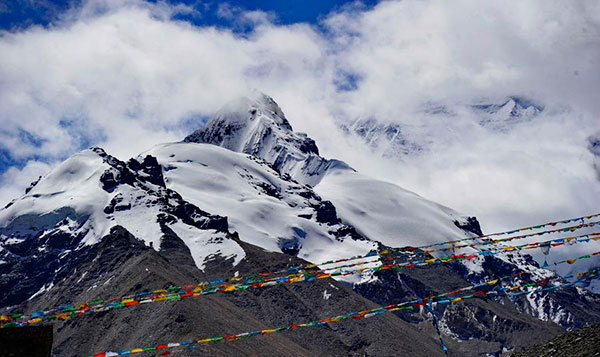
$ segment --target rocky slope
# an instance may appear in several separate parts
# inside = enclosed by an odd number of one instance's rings
[[[529,348],[525,350],[513,354],[514,357],[589,357],[600,356],[600,324],[595,325],[572,331],[558,337],[552,339],[546,343]]]

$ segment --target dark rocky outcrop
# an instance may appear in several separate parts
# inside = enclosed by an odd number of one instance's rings
[[[47,357],[51,356],[53,337],[53,328],[50,324],[46,326],[32,326],[20,328],[12,328],[0,329],[0,356],[5,357],[19,357],[23,356],[30,357]]]
[[[518,351],[511,356],[516,357],[591,357],[600,356],[600,324],[590,326],[572,331],[557,337],[543,344],[536,345],[523,351]]]
[[[475,235],[479,236],[483,235],[480,224],[476,217],[467,217],[466,216],[465,221],[461,221],[455,220],[454,223],[457,227],[464,230],[468,232],[474,233]]]

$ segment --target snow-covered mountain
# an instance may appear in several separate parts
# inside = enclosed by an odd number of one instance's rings
[[[72,156],[31,187],[26,194],[12,202],[0,212],[0,270],[3,274],[0,282],[12,287],[11,291],[1,296],[0,303],[5,306],[30,298],[56,284],[86,248],[97,244],[116,226],[122,227],[157,251],[168,245],[173,234],[185,243],[196,266],[202,270],[208,258],[217,255],[237,263],[244,257],[244,252],[238,244],[227,237],[227,218],[210,214],[187,202],[177,193],[165,187],[162,171],[155,158],[148,156],[138,161],[132,159],[126,163],[106,154],[101,148],[93,148]]]
[[[71,157],[39,181],[22,196],[0,211],[0,266],[8,267],[17,263],[22,256],[32,260],[41,254],[51,260],[53,268],[13,292],[14,298],[30,297],[56,283],[57,273],[83,248],[96,244],[116,226],[121,226],[157,251],[161,251],[167,236],[176,236],[189,250],[196,267],[202,271],[211,259],[231,259],[234,266],[244,258],[244,250],[227,236],[226,232],[236,232],[241,240],[268,250],[294,255],[315,263],[330,259],[365,254],[383,244],[394,247],[434,243],[474,233],[469,218],[393,185],[368,178],[357,173],[345,163],[320,157],[314,140],[295,132],[276,103],[269,97],[259,93],[254,99],[244,97],[227,104],[207,124],[180,143],[160,145],[127,162],[121,161],[98,148],[86,150]],[[28,274],[28,267],[14,277],[15,281]],[[8,294],[5,302],[13,301]]]
[[[319,156],[317,147],[313,140],[301,134],[295,133],[279,107],[270,97],[260,94],[255,99],[243,98],[231,102],[202,128],[186,138],[185,142],[207,143],[217,145],[261,159],[272,166],[276,171],[290,175],[291,179],[306,184],[303,189],[315,192],[325,199],[331,201],[342,221],[351,225],[365,238],[394,247],[442,242],[452,236],[465,236],[465,231],[459,227],[468,226],[468,218],[448,208],[432,202],[392,184],[376,180],[360,174],[343,162],[336,160],[329,160]],[[161,150],[156,155],[165,166],[175,165],[179,170],[178,177],[195,177],[185,165],[178,165],[165,157],[173,155]],[[219,210],[220,214],[232,217],[238,216],[241,206],[233,205],[227,210]],[[176,148],[199,153],[212,146],[180,146]],[[183,188],[177,178],[169,185],[179,193]],[[208,201],[189,196],[192,201],[202,207]],[[260,230],[268,233],[271,223],[267,222]],[[253,215],[243,217],[242,221],[253,221]],[[247,209],[251,212],[256,208],[249,204]],[[282,232],[274,232],[271,236],[280,236]],[[196,185],[193,190],[197,193],[201,187]],[[165,175],[169,178],[172,172],[168,169]],[[294,211],[302,206],[294,204]],[[198,170],[206,170],[203,166]]]
[[[63,302],[132,293],[153,284],[162,286],[267,269],[275,270],[304,261],[314,262],[366,254],[384,246],[397,247],[431,244],[481,233],[478,221],[392,184],[373,179],[357,172],[344,162],[321,157],[315,141],[294,130],[273,98],[257,93],[230,102],[203,127],[180,142],[159,145],[125,162],[96,147],[74,155],[36,182],[0,212],[0,292],[0,307],[36,309]],[[523,281],[555,275],[538,267],[533,260],[517,257],[502,258],[484,257],[475,261],[400,272],[381,271],[348,287],[330,279],[315,285],[274,288],[261,293],[232,297],[223,302],[208,300],[209,310],[185,312],[182,307],[144,307],[145,314],[157,317],[147,324],[129,315],[110,314],[98,317],[103,324],[125,332],[135,319],[140,340],[154,341],[152,335],[160,327],[162,335],[178,337],[190,334],[186,316],[194,316],[192,325],[204,328],[255,328],[266,320],[278,325],[281,318],[289,320],[360,308],[367,300],[387,304],[443,291],[519,271],[524,272]],[[557,295],[544,294],[527,301],[476,303],[441,310],[440,320],[452,348],[460,354],[470,354],[472,345],[483,351],[499,351],[528,344],[515,337],[527,330],[553,335],[580,322],[586,307],[590,315],[584,321],[600,320],[600,300],[595,295],[573,289],[567,293],[571,303]],[[363,342],[338,341],[339,335],[312,336],[322,342],[317,350],[303,339],[276,342],[269,347],[279,351],[305,349],[307,354],[363,354],[373,350],[385,355],[400,347],[390,342],[381,348],[380,335],[348,327],[353,336],[362,336]],[[436,338],[428,318],[402,313],[376,323],[376,330],[394,331],[415,342],[402,350],[432,352],[431,345]],[[90,353],[86,332],[96,328],[93,323],[72,324],[66,323],[57,336],[58,354]],[[94,337],[94,344],[128,343],[123,332]],[[177,329],[161,313],[166,311],[179,315]],[[416,331],[426,325],[426,332],[421,337]],[[487,318],[496,313],[501,319]],[[230,312],[235,318],[222,318]],[[487,329],[495,332],[480,334]]]

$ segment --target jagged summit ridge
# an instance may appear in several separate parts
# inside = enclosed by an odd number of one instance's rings
[[[530,100],[519,96],[509,96],[501,104],[489,103],[478,104],[472,106],[473,110],[481,117],[480,125],[497,131],[506,132],[510,130],[514,125],[529,121],[536,117],[544,111],[544,106],[537,104]]]
[[[347,164],[337,160],[328,160],[320,156],[316,143],[304,133],[295,132],[279,106],[271,97],[261,93],[253,93],[252,96],[238,98],[228,103],[214,115],[205,126],[197,130],[185,138],[184,142],[206,143],[221,146],[230,150],[248,154],[266,161],[283,174],[288,174],[301,183],[313,186],[317,184],[328,169],[333,167],[340,168],[350,168]]]

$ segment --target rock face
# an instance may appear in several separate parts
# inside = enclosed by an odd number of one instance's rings
[[[506,298],[496,299],[474,300],[460,305],[440,306],[436,307],[433,312],[428,312],[426,308],[419,313],[403,313],[398,316],[405,321],[416,325],[431,324],[435,316],[451,354],[457,356],[502,355],[509,351],[529,345],[532,340],[543,339],[559,334],[562,328],[548,321],[542,321],[534,316],[520,312],[517,306]],[[468,286],[461,274],[456,272],[457,266],[437,266],[400,272],[396,274],[386,271],[376,274],[376,280],[355,286],[355,291],[381,305],[398,303],[410,298],[430,296],[449,291],[458,286]]]
[[[481,234],[477,220],[430,201],[400,187],[363,176],[344,163],[321,157],[314,141],[294,131],[277,104],[269,97],[259,94],[232,102],[183,142],[160,145],[126,162],[96,147],[74,155],[28,188],[25,194],[0,211],[0,291],[0,308],[4,311],[34,311],[64,304],[125,296],[139,291],[266,271],[277,271],[295,265],[368,254],[385,247],[417,246]],[[556,276],[538,267],[532,259],[518,255],[493,258],[488,256],[466,263],[455,262],[438,266],[372,273],[339,280],[327,279],[168,302],[160,302],[98,313],[91,316],[55,323],[54,356],[75,356],[106,350],[119,350],[230,333],[246,332],[329,317],[447,291],[517,272],[525,273],[515,283]],[[510,300],[506,298],[479,300],[429,311],[390,313],[368,319],[295,330],[244,340],[203,345],[196,352],[212,355],[268,355],[281,356],[348,355],[352,356],[381,355],[442,356],[436,325],[454,356],[499,355],[533,344],[533,339],[557,336],[564,329],[600,320],[599,296],[574,287],[563,291]],[[182,355],[195,353],[184,349]]]

